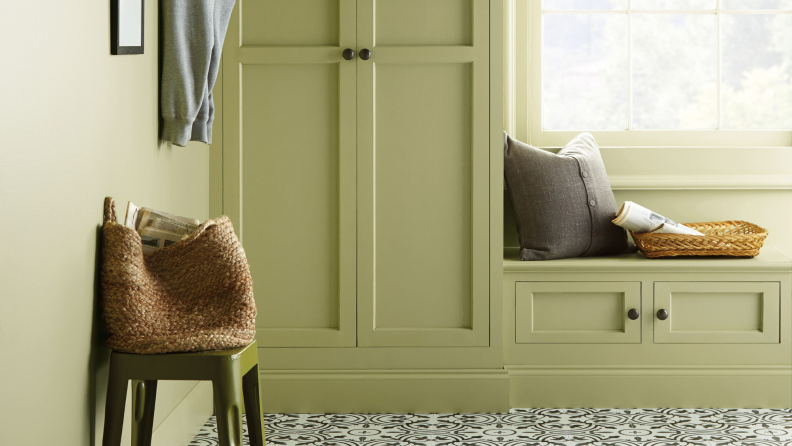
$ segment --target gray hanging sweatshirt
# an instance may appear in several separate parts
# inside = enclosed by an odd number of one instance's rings
[[[214,115],[214,108],[212,92],[217,76],[224,39],[235,0],[161,0],[162,27],[161,31],[162,47],[161,114],[164,122],[161,139],[183,147],[189,141],[200,141],[211,144],[211,131]]]

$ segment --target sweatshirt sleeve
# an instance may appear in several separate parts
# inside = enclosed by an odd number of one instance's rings
[[[161,0],[162,33],[163,45],[161,92],[161,111],[164,124],[160,138],[179,146],[185,146],[192,136],[192,126],[206,96],[210,64],[215,37],[215,0]]]
[[[236,0],[214,0],[214,21],[213,28],[214,38],[210,56],[207,84],[206,88],[203,93],[203,100],[192,128],[191,141],[200,141],[210,144],[212,141],[212,128],[215,111],[212,92],[216,82],[219,69],[223,45],[232,11]]]

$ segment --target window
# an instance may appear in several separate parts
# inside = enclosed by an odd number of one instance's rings
[[[540,147],[561,147],[580,131],[591,131],[601,145],[632,146],[782,147],[792,145],[792,0],[516,0],[512,3],[514,76],[510,82],[514,96],[511,109],[507,108],[507,125],[510,118],[517,137]]]

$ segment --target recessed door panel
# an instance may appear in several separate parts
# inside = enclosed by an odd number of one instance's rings
[[[340,156],[338,142],[339,110],[338,65],[322,64],[300,65],[254,65],[244,67],[242,73],[244,97],[243,104],[243,187],[245,243],[258,303],[258,327],[263,329],[280,328],[338,329],[340,231],[339,222],[339,168]],[[303,270],[310,280],[300,280],[294,270]],[[292,106],[296,102],[303,104],[305,108]],[[302,132],[303,128],[311,128],[311,132]]]
[[[242,45],[271,46],[321,46],[325,45],[338,46],[340,35],[340,0],[239,0],[242,11]]]
[[[358,1],[358,47],[372,50],[370,60],[358,60],[358,330],[360,346],[484,346],[489,344],[488,200],[489,196],[489,80],[488,1],[376,2],[376,27],[374,0]],[[476,38],[462,45],[434,46],[443,40],[426,35],[410,42],[394,36],[402,19],[428,7],[424,3],[469,11]],[[422,47],[409,46],[420,40]],[[467,42],[462,37],[453,43]]]
[[[471,64],[380,64],[375,71],[376,120],[378,124],[375,143],[375,264],[376,328],[471,328],[471,177]],[[442,251],[442,262],[438,258],[433,248]]]
[[[356,250],[355,187],[356,63],[342,58],[343,49],[355,46],[355,1],[247,0],[235,9],[228,32],[230,42],[224,54],[224,119],[224,210],[232,219],[248,256],[258,311],[257,339],[261,347],[336,347],[356,345],[355,305],[355,260]],[[305,21],[298,32],[288,29],[298,17]],[[284,29],[266,30],[280,20]],[[324,33],[334,37],[330,40],[317,37]]]
[[[640,321],[641,301],[641,286],[639,282],[517,282],[515,291],[516,343],[641,343]],[[632,308],[639,312],[638,319],[633,320],[628,317],[628,313]]]
[[[776,282],[655,282],[655,313],[664,309],[668,316],[663,320],[654,314],[654,343],[702,343],[725,344],[762,343],[780,343],[780,284]]]
[[[376,0],[375,13],[375,42],[377,46],[396,45],[471,45],[473,34],[473,0]]]

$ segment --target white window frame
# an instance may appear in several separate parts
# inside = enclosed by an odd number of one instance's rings
[[[505,0],[505,6],[505,113],[506,131],[523,141],[540,148],[555,148],[562,147],[581,131],[548,131],[541,128],[542,28],[541,0]],[[718,129],[696,130],[654,130],[590,131],[601,146],[610,147],[659,147],[720,148],[724,147],[775,148],[792,146],[792,130],[733,130],[720,128],[721,113],[719,109]],[[718,77],[720,81],[720,15],[724,14],[717,9],[709,12],[696,12],[716,15],[718,19]],[[727,14],[779,13],[777,11],[731,11]],[[631,8],[625,11],[606,11],[610,14],[632,14]],[[690,11],[659,11],[663,13],[690,13]],[[585,13],[594,11],[569,11],[556,13]],[[632,49],[628,49],[631,64]],[[653,13],[653,11],[640,11],[640,13]],[[721,0],[716,0],[718,8]],[[630,91],[630,110],[632,100]]]

